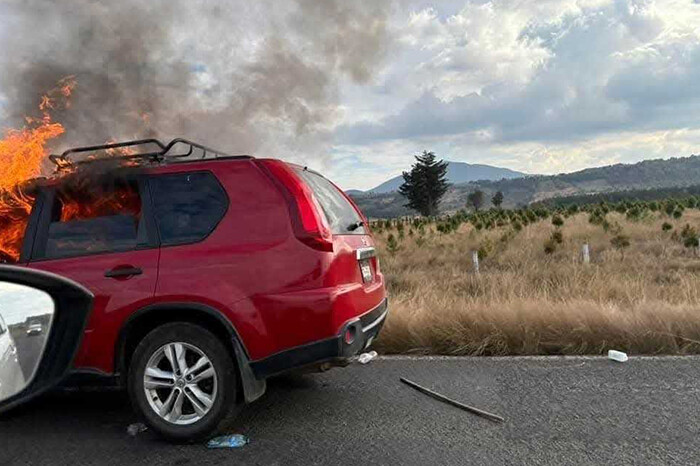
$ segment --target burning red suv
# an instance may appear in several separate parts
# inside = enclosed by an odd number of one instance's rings
[[[278,160],[225,155],[186,140],[175,140],[166,146],[154,139],[70,150],[52,159],[68,174],[55,178],[34,181],[23,197],[32,201],[23,236],[17,243],[16,263],[69,277],[94,293],[94,307],[74,363],[75,375],[110,376],[127,387],[134,406],[152,428],[173,439],[187,439],[204,435],[216,427],[235,401],[251,402],[264,394],[267,377],[297,368],[326,369],[343,363],[372,344],[387,315],[386,291],[366,220],[353,202],[331,182],[315,171]],[[120,169],[102,170],[103,159],[76,161],[77,154],[119,151]]]

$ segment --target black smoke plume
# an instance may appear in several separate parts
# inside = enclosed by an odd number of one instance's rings
[[[63,77],[74,74],[77,84],[70,106],[54,117],[67,128],[55,152],[70,146],[99,144],[106,141],[148,137],[170,138],[179,136],[194,139],[228,152],[304,158],[322,154],[331,127],[339,116],[339,85],[346,80],[357,83],[368,82],[383,60],[390,42],[386,21],[391,7],[388,2],[343,0],[247,1],[126,0],[112,1],[74,0],[10,0],[0,4],[3,26],[0,30],[0,116],[5,126],[20,127],[25,115],[35,114],[39,96]]]

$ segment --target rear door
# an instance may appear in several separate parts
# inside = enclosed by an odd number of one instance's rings
[[[171,300],[189,301],[203,297],[214,299],[221,296],[223,289],[230,289],[231,299],[240,299],[230,287],[236,283],[226,283],[230,275],[229,268],[238,266],[226,256],[228,250],[220,245],[211,246],[205,241],[214,231],[226,213],[229,206],[229,201],[225,191],[215,176],[209,170],[155,175],[148,180],[153,201],[155,218],[161,244],[160,277],[157,293],[159,298],[166,296]]]
[[[112,179],[87,183],[85,178],[74,183],[66,183],[47,192],[37,229],[37,235],[29,263],[29,267],[55,273],[72,279],[86,287],[95,295],[94,306],[75,365],[79,369],[94,369],[109,373],[114,371],[114,345],[119,331],[125,319],[133,312],[148,304],[154,295],[157,279],[159,251],[150,213],[150,198],[143,179]]]

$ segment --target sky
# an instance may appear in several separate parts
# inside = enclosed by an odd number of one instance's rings
[[[342,116],[333,131],[332,158],[325,171],[344,188],[368,189],[410,167],[413,155],[427,149],[448,160],[491,164],[535,174],[570,172],[588,167],[699,153],[700,128],[700,1],[696,0],[517,0],[477,1],[399,2],[390,14],[389,25],[392,41],[382,66],[367,84],[344,83],[341,87]]]
[[[12,325],[23,322],[29,317],[54,313],[54,302],[50,295],[43,291],[34,289],[27,286],[4,282],[0,282],[0,314],[7,325]]]
[[[67,127],[57,153],[70,146],[99,144],[109,139],[188,137],[229,152],[281,158],[314,167],[346,189],[369,189],[409,168],[415,155],[426,149],[447,160],[488,164],[535,174],[553,174],[597,166],[695,154],[700,136],[700,0],[371,0],[212,1],[208,0],[124,0],[117,2],[86,0],[0,0],[0,127],[16,127],[37,104],[38,95],[66,74],[76,75],[77,85],[68,111],[58,119]]]

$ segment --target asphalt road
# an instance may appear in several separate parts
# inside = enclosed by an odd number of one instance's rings
[[[18,353],[19,363],[26,380],[30,378],[34,371],[41,355],[45,340],[45,333],[37,335],[28,336],[24,327],[11,331]]]
[[[599,358],[390,358],[314,375],[286,377],[273,381],[263,399],[244,408],[226,423],[226,432],[246,434],[251,443],[239,449],[209,450],[203,445],[171,445],[161,441],[148,431],[131,438],[126,432],[127,425],[137,420],[122,392],[56,392],[0,419],[0,465],[40,464],[190,465],[223,464],[300,465],[323,464],[553,464],[700,464],[700,357],[670,358],[632,358],[624,365]],[[398,377],[405,377],[462,401],[506,417],[506,424],[493,423],[432,399],[400,383]]]

